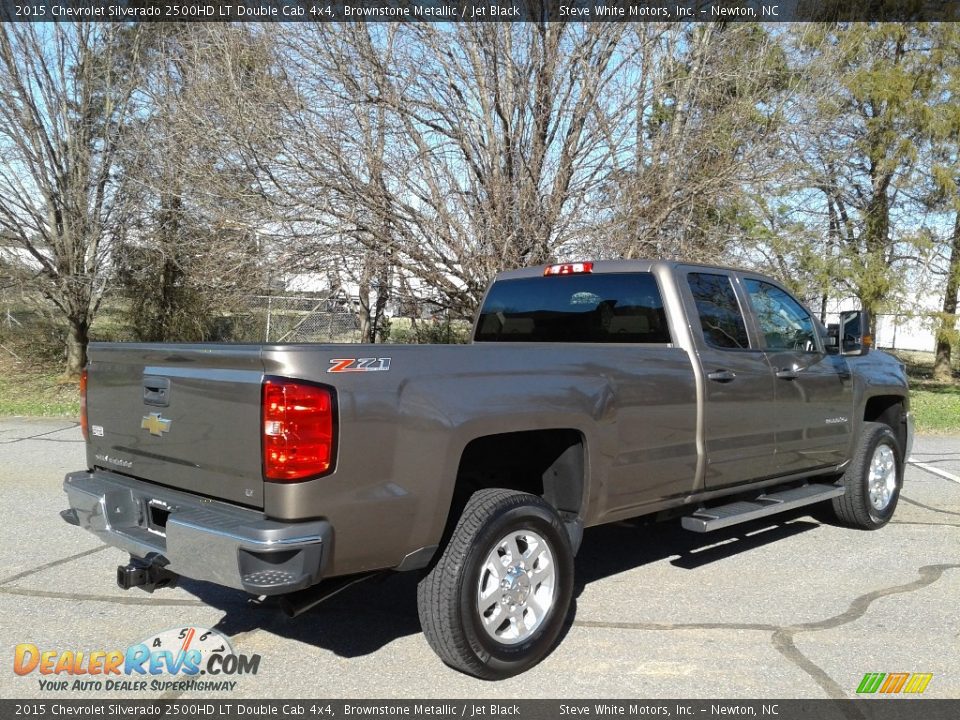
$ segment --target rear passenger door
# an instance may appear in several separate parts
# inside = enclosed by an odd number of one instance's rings
[[[719,269],[683,267],[679,269],[681,292],[685,298],[700,367],[704,380],[703,434],[706,454],[705,488],[713,489],[777,474],[776,441],[776,409],[774,401],[774,377],[766,356],[752,335],[743,305],[744,300],[737,290],[734,276]]]
[[[826,355],[813,318],[808,311],[784,289],[767,279],[747,275],[742,277],[742,284],[750,303],[766,358],[774,372],[777,413],[778,474],[794,473],[842,462],[848,450],[852,429],[852,383],[846,359],[839,355]]]

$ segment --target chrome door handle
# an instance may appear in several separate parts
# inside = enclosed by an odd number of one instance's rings
[[[799,377],[799,372],[792,368],[785,368],[776,372],[776,377],[782,379],[791,380],[795,379]]]
[[[708,379],[716,382],[725,383],[733,381],[736,376],[732,371],[726,370],[717,370],[707,374]]]

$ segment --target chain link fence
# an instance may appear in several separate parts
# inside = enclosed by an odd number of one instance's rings
[[[249,313],[259,337],[248,339],[279,343],[322,342],[351,343],[360,342],[360,328],[355,311],[350,300],[342,296],[317,297],[269,296],[258,296],[251,298]]]
[[[359,343],[361,339],[358,300],[342,295],[250,295],[231,310],[225,310],[209,317],[209,334],[202,339],[208,341],[290,343]],[[463,343],[469,338],[470,321],[451,318],[447,313],[415,299],[391,302],[378,332],[379,340],[394,343]],[[51,352],[61,352],[64,329],[54,320],[41,313],[35,303],[26,302],[21,294],[0,290],[0,351],[11,352],[22,347],[48,345]],[[133,341],[138,339],[131,324],[129,300],[122,296],[111,296],[103,303],[91,330],[92,340]]]
[[[358,300],[344,295],[326,296],[275,296],[254,296],[244,303],[242,312],[220,318],[223,322],[222,335],[236,341],[282,343],[361,343]],[[413,299],[400,301],[394,300],[388,307],[377,334],[380,342],[397,343],[462,343],[468,341],[471,325],[471,321],[453,318],[445,311],[439,311],[429,304]]]

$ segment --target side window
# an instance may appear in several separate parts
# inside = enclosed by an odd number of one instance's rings
[[[745,286],[755,313],[760,331],[764,336],[767,350],[786,350],[806,352],[816,352],[818,347],[815,339],[816,333],[815,325],[809,313],[795,300],[788,294],[774,285],[755,279],[745,279]]]
[[[723,349],[749,349],[749,340],[742,312],[729,277],[725,275],[705,273],[689,273],[688,283],[695,300],[701,326],[706,343],[713,347]]]

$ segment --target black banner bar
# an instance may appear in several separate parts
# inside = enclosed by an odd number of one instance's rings
[[[330,21],[431,22],[599,22],[700,22],[917,21],[960,21],[960,0],[234,0],[0,0],[0,20],[8,22],[49,22],[80,19],[97,22],[267,21],[272,22]]]
[[[556,720],[585,717],[601,720],[620,718],[632,720],[703,718],[766,718],[774,720],[954,720],[960,716],[960,700],[890,697],[856,700],[615,700],[318,700],[262,700],[212,699],[206,698],[195,700],[64,700],[50,699],[24,700],[0,700],[0,717],[45,720],[68,718],[167,718],[227,720],[263,720],[270,717],[279,720],[355,720],[359,718],[412,718],[480,720],[514,719],[525,720]]]

